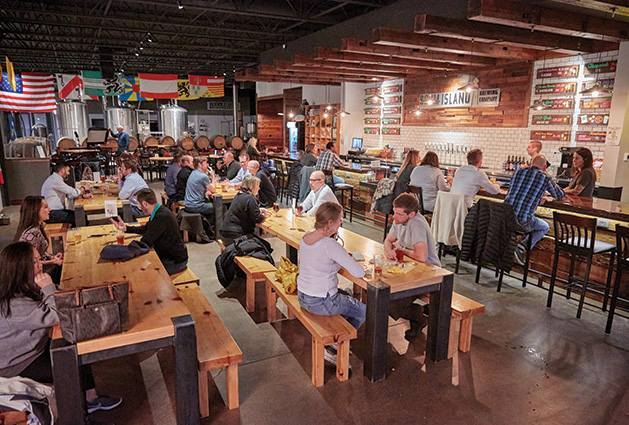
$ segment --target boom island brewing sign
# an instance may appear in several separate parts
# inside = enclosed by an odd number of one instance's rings
[[[433,93],[421,94],[419,100],[422,108],[449,108],[472,107],[494,107],[499,105],[500,95],[500,89],[494,88],[475,91],[469,93],[465,91],[457,91],[438,93]],[[430,105],[428,103],[429,99],[434,102]]]

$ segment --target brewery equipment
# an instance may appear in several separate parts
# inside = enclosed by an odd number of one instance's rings
[[[188,131],[188,113],[186,109],[178,106],[179,105],[168,104],[170,105],[161,105],[159,113],[160,128],[164,136],[169,136],[176,140],[186,132]]]
[[[87,137],[89,125],[88,124],[88,116],[86,103],[79,101],[66,101],[57,101],[57,109],[58,129],[57,140],[64,138],[68,138],[76,141],[80,145]]]
[[[123,127],[125,132],[129,133],[129,136],[137,139],[138,135],[136,111],[134,109],[125,107],[110,107],[106,109],[107,117],[107,126],[115,133],[117,133],[116,128],[119,124]]]

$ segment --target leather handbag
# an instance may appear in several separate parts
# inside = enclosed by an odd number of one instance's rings
[[[98,286],[77,288],[68,290],[59,291],[54,294],[62,335],[65,340],[74,343],[123,332],[129,329],[129,282],[109,282]]]

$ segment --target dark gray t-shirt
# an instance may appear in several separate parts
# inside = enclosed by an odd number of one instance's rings
[[[583,186],[584,188],[578,196],[585,197],[592,197],[595,186],[596,178],[596,171],[592,168],[587,168],[583,170],[576,177],[572,179],[567,189],[572,189],[579,185]]]
[[[390,235],[397,240],[400,245],[404,248],[413,250],[415,244],[422,242],[426,243],[428,252],[427,263],[440,267],[441,265],[436,249],[436,244],[432,235],[431,230],[425,218],[421,215],[416,215],[408,221],[406,225],[393,223],[390,230]]]

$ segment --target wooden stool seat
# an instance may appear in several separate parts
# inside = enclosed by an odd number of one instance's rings
[[[241,270],[245,271],[246,277],[246,312],[253,312],[255,309],[255,283],[261,281],[265,280],[264,274],[268,272],[275,272],[276,268],[271,264],[268,261],[246,256],[236,256],[234,260]]]
[[[226,367],[227,405],[229,409],[235,409],[239,407],[238,381],[238,363],[242,362],[242,352],[227,329],[198,286],[193,284],[176,286],[177,290],[194,319],[195,323],[197,339],[197,353],[199,364],[199,392],[201,416],[205,417],[209,416],[209,408],[208,377],[209,371],[219,368]]]
[[[341,184],[335,185],[335,190],[339,193],[341,198],[340,203],[343,209],[343,214],[344,218],[348,209],[349,211],[350,222],[352,222],[353,216],[353,204],[354,186],[350,184],[343,183]],[[350,192],[349,201],[349,209],[344,205],[345,191],[349,191]]]
[[[324,385],[324,347],[336,343],[337,347],[337,378],[342,381],[349,379],[349,341],[357,337],[357,330],[345,320],[341,315],[325,316],[313,314],[301,308],[296,294],[287,294],[282,284],[275,281],[274,271],[264,274],[266,281],[266,294],[268,321],[273,324],[276,320],[276,303],[278,295],[288,307],[289,317],[294,316],[301,322],[312,335],[312,382],[317,387]]]

